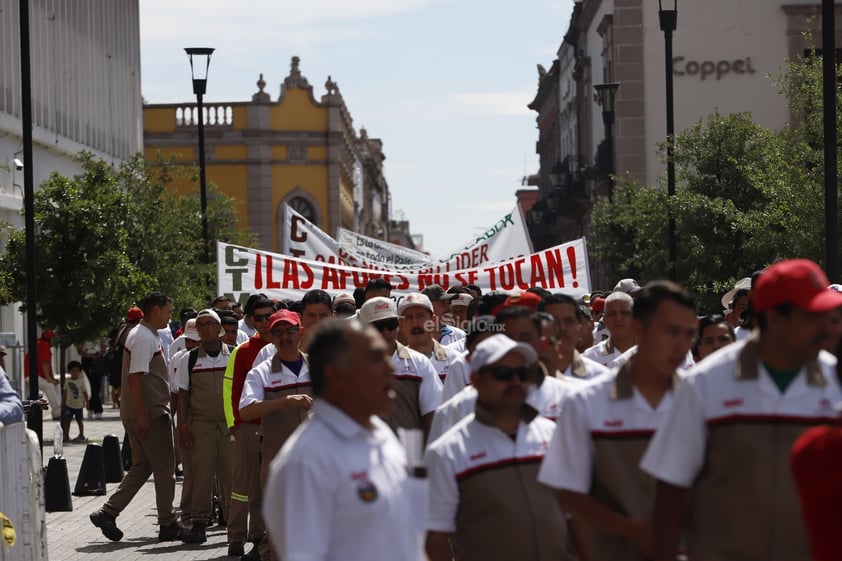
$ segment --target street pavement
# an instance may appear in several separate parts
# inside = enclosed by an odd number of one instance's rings
[[[100,507],[119,484],[111,483],[106,484],[107,495],[72,497],[73,512],[47,512],[47,541],[50,561],[109,560],[119,559],[125,561],[149,560],[153,554],[155,561],[210,560],[232,560],[236,558],[227,556],[226,528],[215,526],[208,529],[207,542],[199,545],[191,545],[178,542],[157,542],[158,531],[153,481],[151,477],[117,520],[118,527],[125,533],[120,542],[111,542],[89,521],[89,515]],[[85,434],[89,442],[101,444],[104,437],[112,434],[123,440],[124,433],[118,410],[106,405],[102,420],[84,420]],[[74,490],[86,447],[85,443],[65,443],[63,453],[68,469],[70,491]],[[44,465],[53,454],[53,440],[54,422],[46,420],[44,424]],[[70,439],[78,436],[78,429],[74,420],[70,430]],[[176,483],[176,506],[181,493],[181,478]],[[246,552],[251,548],[250,544],[246,544]]]

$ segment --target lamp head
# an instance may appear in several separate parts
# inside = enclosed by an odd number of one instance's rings
[[[185,51],[188,55],[191,68],[191,74],[193,85],[194,95],[204,95],[206,91],[207,78],[211,56],[215,49],[213,48],[195,48],[185,48]],[[194,65],[194,56],[198,62]],[[204,60],[204,65],[201,64]]]

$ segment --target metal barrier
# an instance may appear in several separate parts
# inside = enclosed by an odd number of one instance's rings
[[[47,559],[46,523],[41,453],[37,437],[34,432],[27,430],[23,422],[6,425],[0,424],[0,496],[0,511],[11,523],[15,536],[14,545],[8,545],[0,540],[0,561],[42,561]],[[7,536],[8,528],[3,528],[3,537]]]

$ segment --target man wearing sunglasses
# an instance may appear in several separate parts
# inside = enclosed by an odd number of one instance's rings
[[[262,419],[262,436],[260,480],[264,490],[270,463],[288,438],[307,417],[313,402],[313,395],[306,355],[300,349],[303,333],[300,316],[291,310],[281,310],[272,316],[270,327],[271,340],[276,349],[275,355],[257,365],[247,374],[239,405],[241,418],[247,421]],[[263,539],[259,546],[261,559],[274,554],[267,540]]]
[[[441,401],[442,386],[434,366],[426,356],[405,346],[397,341],[397,337],[400,320],[394,300],[384,297],[375,297],[365,302],[359,311],[359,318],[363,323],[372,325],[381,335],[386,342],[395,370],[395,406],[392,413],[384,419],[395,430],[399,428],[421,428],[427,438],[433,414]]]
[[[262,488],[260,484],[260,418],[244,421],[240,416],[239,404],[247,374],[251,369],[260,350],[271,342],[270,328],[274,307],[273,302],[266,298],[259,298],[253,304],[251,317],[257,332],[244,343],[235,348],[229,361],[223,391],[223,399],[228,427],[235,438],[234,448],[231,508],[227,527],[229,556],[244,556],[244,541],[250,541],[255,545],[246,557],[253,560],[257,559],[258,545],[266,531],[260,514],[262,494]]]
[[[471,379],[477,395],[475,411],[429,446],[426,457],[430,484],[430,503],[426,551],[430,561],[451,561],[455,549],[463,561],[511,558],[527,561],[549,559],[572,560],[567,548],[566,521],[556,494],[537,480],[538,468],[555,430],[554,422],[541,417],[526,402],[538,355],[533,347],[498,333],[480,342],[471,356]]]

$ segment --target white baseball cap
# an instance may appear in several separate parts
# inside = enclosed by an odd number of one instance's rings
[[[522,355],[528,364],[536,363],[539,357],[537,353],[533,347],[527,343],[517,342],[503,334],[495,334],[485,339],[478,344],[469,359],[472,371],[477,371],[486,366],[497,362],[510,352],[516,352]]]
[[[359,320],[367,323],[371,323],[382,320],[400,317],[398,313],[395,301],[390,298],[384,297],[374,297],[365,302],[358,312]]]
[[[627,278],[619,281],[616,285],[612,291],[617,292],[631,293],[634,289],[639,288],[637,281],[631,278]]]
[[[200,339],[196,325],[196,319],[192,318],[187,321],[185,327],[183,334],[185,338],[189,339],[193,341],[199,341]]]
[[[398,312],[401,316],[407,308],[414,306],[419,306],[424,308],[434,314],[434,310],[430,298],[424,294],[420,293],[410,293],[402,298],[398,306]]]
[[[469,294],[463,293],[459,293],[451,302],[451,307],[458,306],[465,306],[465,307],[469,306],[474,297]]]

